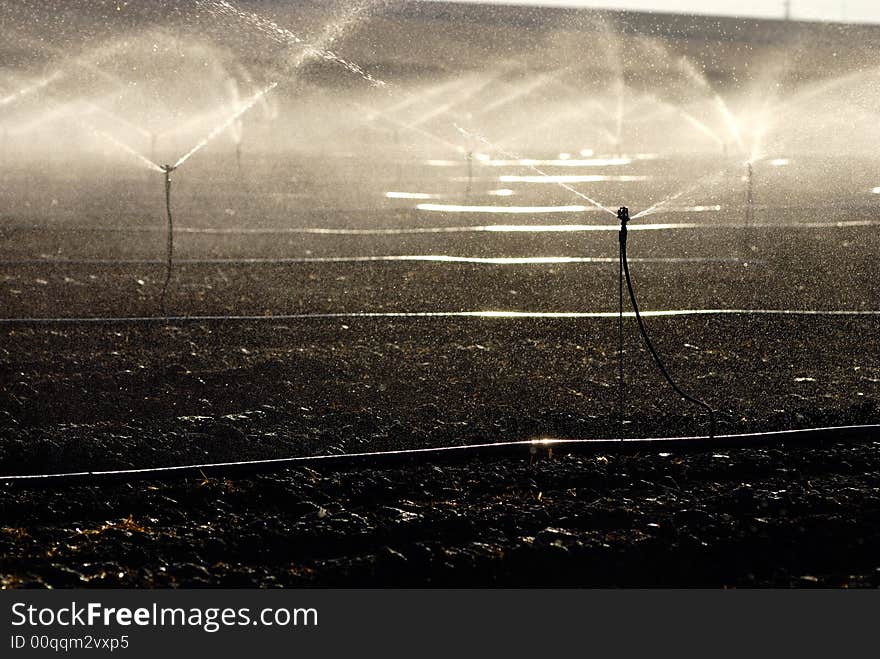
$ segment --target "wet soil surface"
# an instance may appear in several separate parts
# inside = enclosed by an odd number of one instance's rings
[[[530,463],[527,459],[476,460],[463,465],[415,465],[352,471],[298,470],[250,479],[141,483],[44,491],[9,489],[0,490],[2,573],[4,586],[281,586],[285,585],[586,586],[880,586],[880,441],[806,449],[787,447],[680,454],[576,457],[559,456]]]
[[[880,586],[880,436],[852,444],[627,455],[538,456],[336,470],[301,469],[256,477],[42,488],[0,485],[0,574],[6,586],[505,585]],[[539,437],[604,437],[696,434],[705,431],[705,419],[667,391],[632,335],[628,340],[627,425],[620,426],[612,321],[531,320],[371,321],[114,326],[6,327],[3,336],[4,381],[0,394],[0,473],[38,473],[435,446]],[[651,319],[675,375],[718,407],[720,433],[878,422],[878,354],[863,349],[875,319]]]
[[[256,477],[31,488],[0,482],[0,579],[5,586],[545,585],[566,586],[880,586],[880,436],[853,443],[642,454],[529,456],[349,469],[298,469]],[[0,475],[143,467],[549,438],[680,436],[705,433],[707,419],[665,387],[629,322],[625,337],[626,401],[618,401],[615,319],[409,318],[307,318],[219,321],[0,324]],[[679,383],[717,408],[720,433],[879,423],[880,359],[877,316],[741,316],[649,318],[648,329]],[[515,266],[444,264],[180,264],[172,280],[167,309],[181,315],[464,310],[615,311],[616,264]],[[90,197],[66,181],[21,203],[11,198],[0,235],[1,317],[157,316],[164,241],[154,180],[140,197],[96,195],[92,215],[81,208]],[[673,263],[633,261],[633,275],[644,308],[877,309],[876,229],[844,226],[819,228],[632,232],[629,250],[634,259],[685,257],[722,260]],[[466,256],[614,256],[615,234],[340,236],[181,233],[176,244],[182,259],[434,254]],[[487,224],[487,217],[381,209],[371,212],[318,210],[304,217],[300,199],[245,194],[240,201],[218,199],[209,210],[181,176],[177,200],[184,223],[196,227],[420,227]],[[875,220],[875,212],[787,212],[761,213],[762,222]],[[732,212],[722,217],[680,214],[662,221],[712,223],[742,221]],[[50,259],[152,259],[150,263],[46,263]],[[528,222],[606,222],[601,217],[529,217]]]

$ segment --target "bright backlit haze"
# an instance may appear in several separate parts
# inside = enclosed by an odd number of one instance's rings
[[[786,0],[716,0],[709,2],[698,0],[450,0],[448,1],[488,4],[508,4],[559,7],[585,7],[655,12],[772,18],[783,18],[785,14]],[[790,15],[792,19],[844,22],[880,23],[880,3],[875,0],[790,0]]]

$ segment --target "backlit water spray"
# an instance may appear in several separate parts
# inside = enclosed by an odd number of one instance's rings
[[[87,122],[83,121],[80,123],[98,137],[135,158],[141,164],[149,169],[160,173],[164,172],[163,168],[152,160],[124,142],[118,139],[112,135],[98,128]]]
[[[256,93],[240,106],[173,164],[160,165],[122,141],[84,121],[80,122],[99,137],[124,152],[132,156],[144,166],[149,169],[163,174],[167,222],[166,267],[164,281],[160,296],[160,306],[163,313],[167,313],[167,294],[173,270],[173,221],[171,207],[171,174],[226,130],[232,126],[264,96],[276,87],[278,83],[272,83]]]
[[[652,215],[657,213],[674,201],[703,187],[717,182],[723,177],[724,171],[720,170],[706,175],[700,178],[691,185],[665,198],[633,216],[631,219],[638,219]]]
[[[62,73],[59,71],[20,89],[12,94],[0,98],[0,107],[8,105],[34,93],[50,85],[61,77]]]
[[[233,113],[228,116],[224,121],[217,125],[214,129],[174,163],[173,169],[177,169],[231,126],[237,121],[249,110],[265,95],[277,87],[278,83],[274,82],[256,93],[242,105]]]
[[[494,150],[509,159],[518,161],[519,163],[535,172],[541,176],[551,180],[561,187],[589,203],[593,206],[612,215],[617,215],[614,211],[564,182],[554,178],[544,171],[532,164],[521,156],[501,149],[486,138],[481,135],[465,129],[456,124],[455,127],[459,132],[467,138],[479,141],[485,145],[491,150]]]
[[[203,6],[211,13],[236,19],[249,25],[278,43],[303,48],[303,54],[298,58],[293,67],[295,69],[302,65],[307,58],[315,58],[338,64],[376,87],[384,87],[387,83],[374,77],[357,64],[346,59],[320,46],[311,44],[293,32],[262,16],[239,8],[225,0],[198,0],[197,4]],[[347,24],[357,18],[366,10],[379,3],[374,2],[356,4],[349,12],[349,20],[340,22],[337,26],[333,26],[325,35],[325,41],[332,41]]]

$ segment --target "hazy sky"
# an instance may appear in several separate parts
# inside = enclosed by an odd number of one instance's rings
[[[786,0],[451,0],[459,2],[486,2],[500,4],[513,4],[559,6],[594,7],[678,13],[691,13],[780,18],[784,15]],[[880,0],[791,0],[791,16],[798,19],[880,23]]]

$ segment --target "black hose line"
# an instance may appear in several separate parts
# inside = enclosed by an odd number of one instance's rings
[[[714,438],[716,429],[715,413],[712,407],[702,400],[684,391],[671,376],[649,337],[639,309],[630,274],[627,256],[627,223],[630,219],[627,207],[621,207],[618,212],[618,217],[621,221],[621,228],[619,234],[620,259],[630,300],[641,336],[658,369],[672,389],[683,399],[705,410],[709,416],[710,426],[709,439]]]
[[[357,468],[380,468],[398,465],[437,463],[451,464],[469,462],[479,457],[533,458],[538,455],[580,454],[585,455],[633,454],[643,452],[678,452],[728,449],[751,449],[784,445],[805,446],[846,441],[880,441],[880,425],[863,425],[766,432],[710,437],[702,436],[682,437],[603,439],[545,439],[378,452],[321,455],[220,463],[192,464],[149,468],[46,474],[32,474],[0,476],[0,487],[12,486],[35,487],[69,485],[87,486],[144,481],[161,481],[180,478],[194,479],[243,477],[280,472],[296,467],[325,468],[341,470]]]

